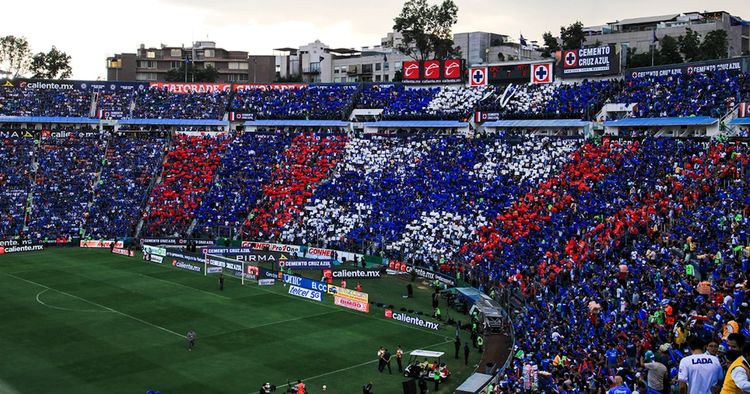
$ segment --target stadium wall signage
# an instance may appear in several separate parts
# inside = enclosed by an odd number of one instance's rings
[[[171,93],[183,94],[196,93],[203,93],[226,92],[231,91],[232,84],[214,83],[181,83],[159,82],[152,82],[149,87],[160,89],[165,89]]]
[[[369,312],[369,303],[347,298],[348,297],[334,296],[334,304],[340,306],[362,312],[367,313]]]
[[[70,80],[63,81],[32,79],[17,79],[15,80],[5,80],[0,86],[0,88],[15,88],[39,90],[76,90],[89,91],[108,90],[113,91],[122,90],[126,91],[141,90],[146,90],[150,84],[143,82],[113,82]]]
[[[439,323],[424,320],[419,317],[397,312],[390,309],[385,309],[385,317],[391,319],[397,320],[402,322],[420,327],[429,329],[437,331],[440,327]]]
[[[251,248],[243,247],[245,248],[205,248],[201,250],[205,254],[221,255],[230,254],[251,254],[256,252]]]
[[[379,279],[382,277],[381,270],[377,269],[327,269],[323,271],[323,275],[338,279]]]
[[[558,75],[564,78],[575,78],[591,76],[618,74],[621,72],[620,63],[620,53],[619,46],[613,44],[597,47],[583,48],[562,51],[557,64]]]
[[[10,130],[6,131],[4,130],[0,130],[0,138],[5,139],[12,139],[31,138],[35,137],[33,131],[23,130]]]
[[[158,264],[162,264],[163,262],[163,256],[151,255],[143,254],[144,260],[156,263]]]
[[[255,120],[255,114],[250,113],[246,113],[230,112],[229,116],[229,120],[232,121],[251,121]]]
[[[81,240],[79,243],[79,247],[84,248],[109,248],[114,244],[114,240]]]
[[[431,270],[419,267],[415,267],[409,266],[406,271],[410,274],[413,270],[419,276],[429,280],[437,280],[447,285],[451,286],[455,286],[456,282],[454,278],[448,276]]]
[[[243,272],[242,271],[242,265],[240,264],[236,264],[223,261],[214,259],[207,256],[206,260],[206,264],[209,265],[216,267],[226,268],[230,270]]]
[[[173,260],[172,262],[172,266],[174,267],[192,271],[197,272],[201,272],[202,268],[199,266],[197,266],[190,264],[178,261],[179,260]]]
[[[116,248],[112,248],[112,253],[114,254],[125,255],[123,256],[133,257],[135,256],[135,252],[131,250],[120,248],[114,247]]]
[[[271,286],[275,284],[275,279],[258,279],[258,285],[261,286]]]
[[[4,254],[17,253],[31,252],[36,251],[41,251],[45,248],[43,244],[19,244],[21,245],[4,246],[0,246],[0,255]]]
[[[700,74],[708,72],[725,71],[739,71],[746,72],[750,66],[750,58],[746,57],[740,58],[725,59],[678,64],[628,69],[625,75],[635,78],[639,78],[649,76],[664,76],[686,74]]]
[[[198,256],[188,255],[183,253],[170,251],[168,250],[165,256],[177,258],[185,260],[199,263],[203,264],[204,263],[204,259]]]
[[[335,254],[338,260],[345,258],[349,261],[353,261],[355,257],[361,258],[365,255],[330,249],[319,248],[293,245],[268,243],[245,241],[241,243],[243,247],[250,247],[256,250],[261,250],[274,251],[292,254],[295,253],[301,257],[319,259],[334,259]]]
[[[272,262],[283,261],[287,258],[285,255],[279,252],[257,251],[253,251],[252,254],[239,254],[234,256],[235,260],[244,262],[255,263]]]
[[[369,297],[368,293],[361,292],[349,289],[342,287],[332,285],[328,285],[327,292],[332,295],[337,296],[343,297],[367,303],[369,302]]]
[[[293,285],[289,287],[289,294],[308,299],[320,302],[322,301],[322,294],[321,292],[296,286]]]
[[[434,59],[421,62],[416,60],[403,62],[402,71],[402,83],[407,84],[441,84],[462,83],[464,80],[464,63],[463,59],[456,59],[438,60]]]
[[[161,245],[186,245],[188,241],[195,241],[197,245],[202,246],[210,246],[214,245],[214,240],[193,239],[171,238],[142,238],[142,244]]]
[[[213,267],[207,267],[207,273],[210,274],[217,273],[221,273],[223,268],[219,267],[211,266]]]
[[[328,285],[322,282],[316,281],[306,278],[287,274],[283,274],[283,282],[291,285],[303,288],[320,292],[328,292]]]
[[[279,266],[288,268],[292,268],[302,270],[311,270],[330,269],[332,264],[331,260],[318,260],[315,259],[311,260],[283,260],[279,261]]]
[[[167,249],[165,248],[148,245],[143,245],[142,250],[144,254],[149,254],[153,255],[162,256],[162,257],[167,255]]]

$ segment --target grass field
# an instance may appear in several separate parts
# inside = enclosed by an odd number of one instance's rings
[[[373,307],[368,315],[333,305],[332,296],[325,296],[322,303],[291,296],[281,284],[265,288],[250,284],[241,286],[238,280],[228,280],[225,291],[219,293],[215,277],[146,262],[140,259],[110,254],[108,250],[70,248],[0,256],[0,393],[144,393],[148,390],[159,390],[166,394],[201,393],[254,393],[266,381],[282,386],[289,380],[304,379],[310,393],[319,393],[323,384],[328,386],[326,393],[360,394],[362,384],[373,380],[375,393],[400,393],[403,379],[397,372],[394,358],[394,375],[377,372],[376,351],[381,344],[394,352],[398,343],[406,350],[421,349],[444,351],[453,376],[437,392],[450,394],[472,371],[480,356],[473,347],[468,368],[453,358],[454,328],[445,327],[438,331],[430,331],[383,318],[383,308]],[[380,280],[361,281],[371,300],[424,311],[430,310],[430,288],[415,285],[415,299],[401,299],[406,282],[388,277]],[[195,351],[187,352],[184,336],[191,327],[199,336]],[[462,341],[469,336],[462,332]]]

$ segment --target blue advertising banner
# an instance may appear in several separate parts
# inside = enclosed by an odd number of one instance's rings
[[[296,286],[290,286],[289,290],[289,294],[309,299],[320,302],[322,301],[322,294],[321,292],[303,288]]]
[[[283,282],[291,285],[300,287],[321,292],[328,292],[328,284],[321,282],[312,280],[307,278],[295,276],[294,275],[284,274],[283,277]]]

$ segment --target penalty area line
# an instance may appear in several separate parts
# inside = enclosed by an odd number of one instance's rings
[[[34,281],[29,280],[9,273],[2,273],[5,275],[40,287],[57,292],[70,297],[75,298],[95,306],[131,319],[152,327],[177,336],[186,339],[186,336],[136,317],[95,302],[86,299],[82,297],[59,290]]]

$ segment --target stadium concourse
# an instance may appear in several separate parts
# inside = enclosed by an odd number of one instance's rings
[[[213,238],[229,233],[240,239],[315,246],[379,256],[389,261],[427,268],[465,281],[502,302],[511,311],[515,338],[510,365],[500,376],[504,392],[603,392],[613,386],[618,374],[632,390],[666,391],[679,385],[679,362],[690,353],[688,337],[700,338],[725,367],[737,357],[736,345],[750,335],[748,297],[750,266],[750,149],[746,138],[659,138],[641,131],[638,138],[595,135],[586,138],[522,136],[507,132],[444,136],[434,131],[393,135],[360,135],[322,127],[285,130],[203,132],[213,124],[167,135],[145,131],[101,133],[71,128],[29,138],[6,138],[0,146],[0,237],[52,241],[82,238],[150,237]],[[284,89],[257,87],[234,91],[177,93],[154,87],[136,92],[54,92],[10,88],[0,89],[0,115],[87,117],[97,108],[121,113],[124,120],[160,119],[220,121],[230,113],[252,114],[255,119],[346,120],[355,108],[382,109],[383,120],[468,120],[476,110],[498,112],[502,119],[591,119],[605,103],[622,103],[632,109],[627,118],[704,117],[721,118],[750,96],[748,74],[720,71],[662,77],[646,76],[562,84],[516,86],[510,95],[507,89],[455,87],[406,88],[399,84],[306,86]],[[654,374],[664,366],[669,378]]]

